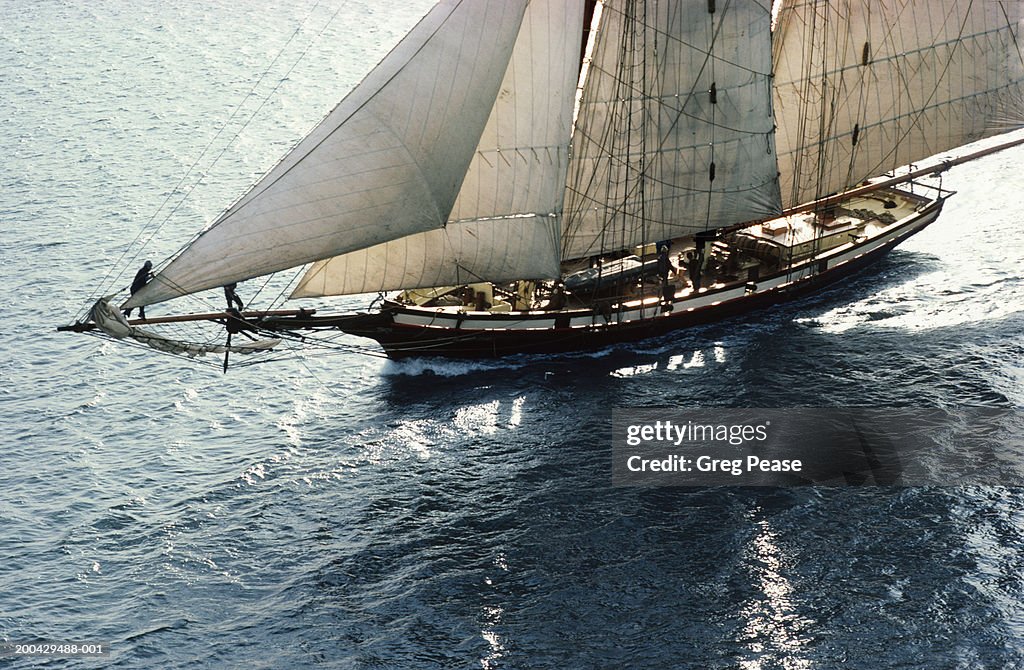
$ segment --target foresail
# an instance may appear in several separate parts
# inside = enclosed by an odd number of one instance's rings
[[[584,88],[575,132],[569,173],[563,257],[577,258],[775,214],[780,211],[776,164],[772,136],[771,91],[770,0],[691,0],[655,3],[632,0],[605,0]]]
[[[1024,44],[1019,44],[1024,3],[993,0],[877,0],[871,3],[847,0],[791,0],[784,3],[776,32],[775,108],[778,127],[776,137],[784,205],[795,205],[853,186],[865,179],[966,143],[1019,128],[1024,120]]]
[[[567,163],[573,101],[578,71],[583,9],[581,0],[532,0],[528,6],[502,85],[445,228],[423,232],[316,263],[307,272],[291,297],[311,297],[490,281],[558,277],[560,261],[560,220]]]
[[[149,304],[300,265],[445,225],[502,81],[528,0],[441,0],[341,103],[276,166],[125,305],[129,306]]]
[[[521,217],[516,219],[451,223],[444,228],[378,245],[363,251],[339,256],[311,267],[291,296],[297,298],[440,286],[453,286],[485,280],[499,282],[528,278],[556,278],[559,274],[558,238],[560,233],[557,216],[545,217]]]

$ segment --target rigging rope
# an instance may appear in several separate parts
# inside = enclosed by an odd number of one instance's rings
[[[242,109],[246,101],[252,97],[295,39],[304,29],[316,10],[320,7],[322,0],[317,0],[297,27],[255,82],[249,91],[218,130],[186,172],[157,208],[132,241],[112,265],[86,302],[85,306],[78,316],[79,321],[86,315],[96,299],[110,291],[145,248],[184,203],[239,137],[303,59],[314,44],[335,19],[345,3],[340,6],[322,27],[274,87],[263,99],[259,105],[225,145],[195,182],[182,194],[180,200],[150,232],[139,248],[128,258],[129,253],[153,225],[158,216],[179,190]],[[154,272],[165,266],[167,260],[154,266]],[[119,267],[120,271],[111,279],[112,272]],[[172,257],[180,253],[180,248]]]

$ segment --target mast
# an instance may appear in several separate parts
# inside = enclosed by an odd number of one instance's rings
[[[530,0],[497,96],[446,225],[319,262],[311,267],[290,297],[295,298],[454,285],[482,281],[557,278],[560,271],[561,212],[568,158],[584,0]]]
[[[776,136],[783,203],[788,208],[834,193],[929,156],[1021,127],[1024,96],[1024,58],[1018,39],[1024,8],[1021,3],[979,0],[885,0],[868,3],[846,0],[787,0],[780,11],[775,46],[775,108],[778,127]]]
[[[780,209],[772,130],[770,5],[753,0],[710,3],[706,0],[668,3],[643,3],[645,11],[632,11],[633,0],[611,0],[605,2],[576,122],[567,188],[563,259],[574,259],[680,236],[725,225],[776,214]],[[715,178],[709,186],[712,161],[715,165]],[[643,217],[635,216],[642,202]]]
[[[134,306],[150,304],[281,270],[445,225],[498,93],[528,0],[441,0],[336,108],[267,174],[125,304]]]

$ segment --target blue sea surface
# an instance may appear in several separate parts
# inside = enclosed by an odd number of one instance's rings
[[[4,291],[0,367],[0,641],[106,641],[112,653],[103,659],[4,658],[2,667],[139,668],[733,668],[737,669],[1024,668],[1024,494],[1019,489],[970,486],[919,488],[613,488],[610,483],[612,407],[1024,407],[1024,147],[951,169],[943,185],[957,191],[938,220],[867,273],[817,296],[745,318],[594,353],[479,362],[389,361],[349,351],[221,372],[149,351],[53,330],[78,317],[113,273],[127,282],[143,257],[167,257],[242,192],[372,67],[432,3],[417,2],[72,2],[0,0],[0,278]]]

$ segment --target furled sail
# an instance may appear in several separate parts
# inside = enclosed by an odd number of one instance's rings
[[[160,351],[191,357],[203,356],[209,353],[225,354],[230,353],[249,354],[268,351],[281,344],[281,338],[269,338],[248,342],[238,345],[191,342],[166,337],[158,333],[136,326],[131,325],[121,311],[110,303],[110,296],[99,298],[90,311],[90,320],[107,335],[118,340],[128,338]]]
[[[778,126],[776,137],[783,200],[788,207],[852,186],[865,179],[964,144],[1021,127],[1024,98],[1024,44],[1019,43],[1024,3],[993,0],[878,0],[871,2],[846,0],[794,0],[783,3],[776,35],[775,109]]]
[[[577,258],[775,214],[780,211],[771,108],[771,0],[712,0],[655,3],[632,0],[605,0],[577,119],[569,172],[563,257]]]
[[[583,0],[530,0],[502,85],[445,228],[426,231],[318,262],[309,269],[293,293],[293,298],[460,284],[471,282],[558,277],[560,260],[560,221],[582,30]]]
[[[129,306],[148,304],[293,267],[445,225],[503,79],[528,0],[441,0],[341,103],[275,167],[125,305]]]

